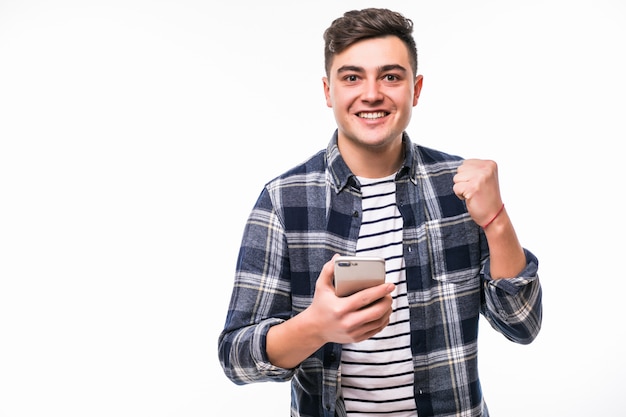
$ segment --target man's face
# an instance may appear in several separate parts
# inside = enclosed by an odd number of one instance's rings
[[[388,36],[383,38],[376,38],[359,41],[335,56],[328,76],[323,79],[327,105],[333,109],[339,132],[339,141],[350,141],[352,146],[364,147],[371,149],[388,146],[396,141],[401,141],[401,136],[410,121],[412,109],[417,103],[423,77],[413,75],[407,48],[400,39],[394,36]]]

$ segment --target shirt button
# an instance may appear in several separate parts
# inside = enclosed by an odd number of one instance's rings
[[[354,211],[354,212],[352,216],[356,218],[359,217],[359,213],[358,211]]]

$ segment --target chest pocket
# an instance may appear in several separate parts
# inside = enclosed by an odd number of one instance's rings
[[[431,220],[425,224],[425,228],[432,275],[433,279],[440,282],[455,283],[465,283],[472,280],[478,280],[481,266],[479,236],[479,230],[468,213],[456,217]]]

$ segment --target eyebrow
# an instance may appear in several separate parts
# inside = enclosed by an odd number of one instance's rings
[[[362,67],[350,65],[345,65],[337,69],[337,74],[340,74],[344,72],[353,72],[362,73],[366,70]],[[378,67],[378,72],[385,72],[394,70],[398,70],[404,73],[407,72],[406,68],[398,64],[391,64]]]

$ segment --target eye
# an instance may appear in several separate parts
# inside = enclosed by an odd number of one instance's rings
[[[352,74],[345,77],[345,80],[350,82],[354,82],[358,80],[358,79],[357,75]]]
[[[399,77],[393,74],[387,74],[383,77],[385,81],[391,81],[389,82],[398,81],[399,79]]]

